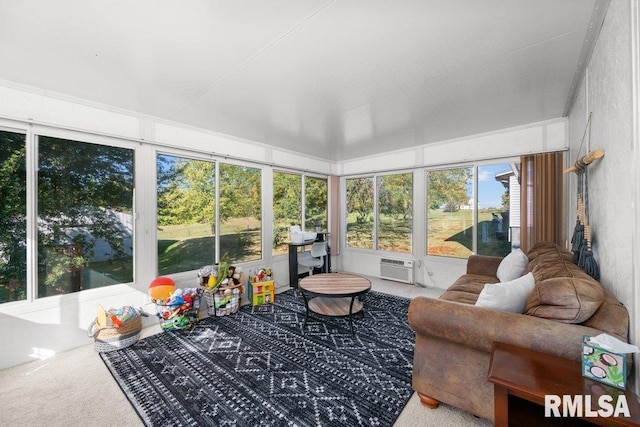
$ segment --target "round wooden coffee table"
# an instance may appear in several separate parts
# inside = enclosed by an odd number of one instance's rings
[[[310,311],[321,315],[333,317],[343,317],[348,316],[352,335],[354,335],[353,322],[353,315],[363,310],[363,303],[357,298],[371,291],[371,284],[368,279],[354,274],[340,273],[323,273],[305,277],[298,284],[305,302],[306,312],[303,328],[304,331]]]

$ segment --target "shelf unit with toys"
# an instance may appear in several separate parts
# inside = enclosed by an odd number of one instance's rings
[[[254,306],[273,303],[275,295],[275,283],[272,279],[272,270],[267,268],[257,270],[256,275],[250,275],[250,281],[248,289],[248,297],[253,307]]]

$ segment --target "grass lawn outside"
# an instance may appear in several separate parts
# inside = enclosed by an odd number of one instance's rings
[[[473,242],[473,212],[469,210],[460,210],[456,212],[445,212],[441,210],[430,210],[428,216],[428,255],[435,255],[465,258],[472,254]],[[502,210],[494,209],[479,210],[478,217],[478,236],[477,253],[483,255],[504,256],[511,251],[511,243],[505,238],[510,224],[504,224],[500,227],[497,223],[492,221],[492,213],[498,213]]]
[[[162,275],[195,270],[214,263],[215,245],[215,231],[210,223],[158,227],[158,274]],[[469,210],[460,210],[456,212],[445,212],[441,210],[430,210],[428,214],[427,253],[431,255],[465,258],[472,254],[473,242],[473,212]],[[262,258],[261,221],[255,218],[235,218],[222,223],[220,233],[221,250],[230,253],[231,262],[236,263]],[[130,257],[120,260],[93,262],[81,272],[83,289],[96,288],[117,283],[129,283],[133,277],[133,264]],[[500,213],[499,209],[479,210],[477,250],[479,254],[486,255],[504,256],[511,251],[511,243],[506,240],[509,224],[498,224],[492,220],[492,213]],[[412,220],[382,215],[379,220],[378,250],[410,254],[412,249]],[[358,223],[354,213],[347,218],[347,247],[374,249],[373,232],[374,223],[371,219]],[[273,254],[286,254],[288,235],[280,231]],[[47,294],[66,293],[64,289],[46,289],[41,291]],[[10,298],[7,289],[0,289],[1,297]],[[63,286],[67,280],[62,279]]]
[[[215,238],[211,224],[191,224],[189,225],[167,226],[160,226],[158,230],[158,242],[159,274],[167,274],[198,269],[206,265],[214,264],[215,244]],[[259,219],[253,218],[235,218],[221,223],[220,239],[221,249],[230,253],[231,262],[237,263],[261,258],[261,223]]]
[[[158,227],[158,245],[159,275],[195,270],[214,262],[215,237],[210,223]],[[460,210],[456,212],[444,212],[440,210],[430,210],[428,218],[428,254],[464,258],[472,254],[473,224],[472,210]],[[223,251],[229,251],[232,262],[237,263],[261,258],[261,221],[255,218],[236,218],[222,223],[220,240]],[[378,242],[378,250],[411,254],[412,240],[411,219],[400,219],[382,215],[380,219]],[[508,224],[502,224],[503,233],[498,232],[498,224],[492,221],[492,212],[499,212],[498,209],[479,210],[478,233],[478,254],[503,256],[510,252],[512,246],[504,238],[504,234],[508,229]],[[93,263],[87,268],[93,273],[85,274],[87,287],[94,288],[120,282],[129,282],[132,275],[132,263],[125,261],[114,261]],[[350,215],[347,224],[347,245],[351,247],[373,249],[373,221],[358,223],[355,219],[355,215]],[[273,255],[283,254],[287,252],[286,240],[280,239]]]

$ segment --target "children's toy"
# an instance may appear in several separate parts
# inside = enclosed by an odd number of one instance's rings
[[[263,267],[258,269],[250,271],[249,280],[251,283],[268,281],[272,280],[272,269],[268,267]]]
[[[245,276],[242,268],[228,265],[228,256],[226,262],[224,258],[219,265],[201,267],[199,274],[199,285],[204,289],[204,296],[208,307],[207,311],[210,316],[221,316],[236,313],[240,305],[241,296],[244,291]],[[214,281],[213,276],[215,275],[215,283],[212,287],[210,284]]]
[[[96,318],[89,326],[87,330],[88,336],[94,339],[94,344],[96,352],[107,352],[125,348],[133,344],[138,341],[142,326],[141,317],[147,315],[142,310],[138,310],[131,306],[125,306],[118,308],[112,308],[106,311],[103,306],[98,306]]]
[[[173,291],[168,298],[155,300],[156,307],[160,325],[163,330],[177,330],[189,328],[195,324],[198,320],[198,314],[202,290],[197,288],[179,289]]]
[[[168,298],[175,290],[175,282],[170,277],[162,276],[153,280],[150,284],[148,290],[149,296],[154,300],[160,300]]]
[[[269,304],[274,302],[275,292],[275,282],[272,280],[267,280],[265,281],[259,281],[250,283],[248,287],[249,296],[249,300],[253,306],[265,304]]]

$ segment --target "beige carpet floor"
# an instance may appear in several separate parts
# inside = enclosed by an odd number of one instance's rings
[[[33,362],[0,371],[0,426],[110,426],[139,426],[143,424],[130,404],[90,343],[85,346],[57,354],[48,359]],[[410,400],[394,425],[398,427],[427,426],[490,426],[491,423],[446,405],[434,410],[423,407],[414,393]],[[410,298],[420,295],[438,297],[443,291],[439,289],[425,288],[371,278],[373,290],[404,296]],[[161,332],[159,325],[143,329],[142,337]]]

